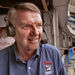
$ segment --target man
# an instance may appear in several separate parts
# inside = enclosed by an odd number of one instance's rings
[[[42,26],[43,24],[40,11],[37,6],[36,6],[32,3],[22,3],[15,5],[15,6],[10,9],[9,8],[8,17],[8,23],[13,25],[15,32],[15,36],[14,34],[16,42],[12,45],[1,51],[0,52],[0,75],[66,75],[65,70],[64,72],[64,67],[61,60],[61,57],[58,50],[54,47],[50,45],[46,44],[40,44],[40,41],[42,37]]]

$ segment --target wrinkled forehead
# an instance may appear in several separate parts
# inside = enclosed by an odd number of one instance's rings
[[[28,16],[33,17],[35,18],[36,17],[41,17],[41,15],[39,13],[31,11],[26,11],[22,10],[21,12],[21,10],[17,10],[16,13],[17,17],[20,16],[24,17],[22,16],[30,17]]]
[[[42,19],[39,13],[28,11],[18,11],[17,10],[16,15],[18,21],[27,22],[35,22],[42,23]]]

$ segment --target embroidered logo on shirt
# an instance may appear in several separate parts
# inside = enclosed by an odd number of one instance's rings
[[[46,74],[51,74],[52,73],[51,66],[52,62],[48,62],[44,61],[45,68]]]

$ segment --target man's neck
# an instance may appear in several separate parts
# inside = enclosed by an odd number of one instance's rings
[[[18,47],[20,48],[16,48],[16,53],[17,51],[18,55],[20,58],[21,59],[24,61],[27,61],[34,55],[35,51],[36,50],[29,50],[25,48],[25,49]]]

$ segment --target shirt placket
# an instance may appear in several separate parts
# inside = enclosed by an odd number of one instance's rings
[[[30,59],[27,63],[27,75],[35,75],[36,72],[35,72],[37,69],[37,58],[34,58]],[[33,67],[34,67],[34,68],[33,69]]]

